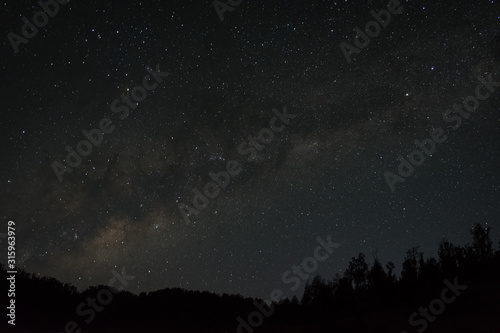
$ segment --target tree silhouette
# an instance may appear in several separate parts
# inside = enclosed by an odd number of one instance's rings
[[[399,280],[395,273],[396,265],[390,261],[384,266],[374,252],[372,265],[367,264],[363,252],[352,258],[343,276],[336,274],[331,280],[318,276],[307,282],[300,303],[296,296],[273,305],[274,311],[272,317],[266,318],[257,332],[345,332],[358,333],[392,332],[404,330],[410,314],[442,295],[444,278],[452,282],[458,278],[460,284],[469,286],[450,306],[446,305],[446,322],[458,321],[469,317],[476,321],[477,331],[500,332],[500,324],[496,316],[500,309],[500,251],[494,249],[489,234],[491,229],[475,224],[471,230],[472,245],[457,246],[444,239],[440,242],[436,258],[425,258],[417,246],[406,251]],[[105,286],[94,286],[80,292],[72,285],[62,283],[53,278],[30,274],[20,270],[16,278],[16,290],[17,318],[24,318],[16,324],[18,331],[35,332],[63,332],[68,321],[75,320],[82,331],[116,333],[123,333],[140,331],[157,332],[235,332],[242,323],[236,319],[247,320],[252,313],[254,322],[259,310],[255,304],[262,304],[264,300],[245,298],[240,295],[217,294],[204,291],[191,291],[178,288],[166,289],[136,295],[123,291],[113,294],[113,301],[95,314],[95,319],[88,323],[75,313],[76,308],[109,287]],[[8,291],[6,268],[0,263],[0,287]],[[457,332],[453,327],[448,330],[436,320],[433,324],[443,333]],[[11,332],[11,328],[4,320],[0,325],[0,332]],[[247,327],[243,332],[251,331]]]
[[[367,289],[368,285],[368,266],[365,260],[365,256],[363,253],[359,253],[357,257],[353,257],[346,271],[344,276],[350,281],[352,281],[354,288],[356,292],[361,293]]]
[[[475,224],[471,231],[471,235],[473,236],[473,240],[472,251],[473,255],[480,260],[489,259],[493,257],[493,251],[492,242],[489,236],[490,231],[489,227],[484,228],[479,224]]]

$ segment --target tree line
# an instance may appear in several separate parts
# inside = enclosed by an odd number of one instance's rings
[[[458,277],[460,284],[468,286],[466,291],[449,306],[439,318],[429,324],[429,331],[456,332],[456,326],[463,330],[463,321],[476,322],[474,328],[481,328],[483,332],[500,332],[500,320],[496,319],[500,308],[500,241],[496,250],[490,237],[490,228],[475,224],[471,229],[472,243],[461,246],[455,245],[444,239],[439,244],[437,258],[425,258],[419,247],[413,247],[406,252],[399,277],[395,274],[396,265],[390,261],[384,265],[372,252],[372,263],[368,263],[365,254],[361,253],[351,259],[344,274],[328,278],[317,276],[307,282],[302,297],[296,297],[272,304],[273,312],[260,327],[240,328],[240,332],[250,333],[249,329],[253,332],[359,332],[374,333],[397,332],[420,332],[409,323],[408,316],[441,295],[444,280],[452,281]],[[43,332],[65,332],[67,323],[73,321],[82,332],[134,332],[138,331],[159,332],[238,332],[238,317],[244,317],[256,310],[254,303],[264,301],[236,295],[220,294],[203,291],[192,291],[179,288],[170,288],[136,295],[126,291],[113,290],[113,301],[98,310],[89,322],[89,317],[76,312],[79,304],[95,297],[103,289],[113,289],[108,286],[94,286],[80,292],[73,286],[55,279],[19,271],[16,277],[16,331]],[[7,290],[7,270],[0,264],[0,282],[3,290]],[[14,332],[4,319],[0,325],[1,332]],[[70,332],[79,333],[74,327]]]

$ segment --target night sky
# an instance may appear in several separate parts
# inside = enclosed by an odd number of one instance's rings
[[[40,8],[35,1],[11,1],[1,2],[1,133],[0,210],[6,234],[9,219],[17,223],[17,267],[74,284],[80,289],[109,282],[114,268],[135,276],[126,289],[135,293],[173,287],[266,298],[275,287],[300,296],[304,285],[294,293],[282,280],[282,274],[313,254],[318,236],[340,244],[314,273],[330,278],[344,271],[352,257],[363,251],[371,262],[375,253],[382,262],[393,261],[399,270],[407,249],[418,245],[426,256],[436,256],[438,243],[444,237],[459,246],[471,241],[469,230],[475,222],[493,228],[491,235],[495,245],[500,239],[500,139],[500,83],[482,86],[478,77],[500,82],[500,5],[498,1],[401,1],[402,14],[391,14],[391,21],[348,61],[339,44],[348,43],[354,49],[355,26],[362,29],[374,18],[369,11],[387,10],[388,1],[244,1],[219,16],[211,1],[74,1],[59,5],[59,11],[15,53],[8,33],[22,36],[23,16],[31,21]],[[439,128],[447,139],[436,147],[426,159],[402,182],[396,182],[392,192],[384,173],[398,174],[399,156],[405,157],[418,147],[414,141],[430,139]],[[228,161],[232,169],[241,170],[195,215],[192,197],[212,180],[209,174],[227,170]],[[69,173],[66,146],[76,151],[85,134],[101,126],[109,131]],[[472,113],[452,108],[477,92],[486,97]],[[6,263],[6,241],[2,241],[1,263]],[[125,100],[134,90],[143,101]],[[65,171],[59,181],[54,165]],[[144,81],[155,88],[147,91],[141,88]],[[83,143],[79,149],[86,153],[90,146]],[[280,131],[269,131],[271,121]],[[181,214],[192,209],[186,220]],[[290,118],[279,119],[285,111]]]

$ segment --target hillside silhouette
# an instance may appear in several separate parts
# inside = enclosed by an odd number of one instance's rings
[[[331,332],[364,332],[368,333],[417,332],[467,332],[500,333],[500,241],[496,250],[489,234],[491,230],[476,223],[471,230],[472,244],[457,246],[444,239],[440,243],[436,258],[424,258],[418,247],[409,249],[402,263],[400,277],[395,274],[396,265],[391,262],[384,264],[373,254],[373,264],[368,264],[362,252],[352,258],[344,274],[335,276],[329,279],[318,276],[307,282],[302,298],[286,299],[268,306],[260,299],[245,298],[239,295],[231,295],[171,288],[136,295],[101,285],[92,287],[80,292],[73,286],[49,277],[42,277],[22,271],[16,275],[16,327],[8,325],[5,317],[0,325],[0,332],[229,332],[306,332],[310,333]],[[106,305],[85,306],[80,308],[80,315],[76,310],[82,303],[89,304],[89,299],[95,299],[99,295],[112,295],[112,301]],[[254,323],[263,317],[263,324],[255,328],[248,324],[248,315],[256,310],[264,314],[253,318]],[[7,270],[1,265],[1,276],[2,292],[8,291]],[[434,314],[424,309],[430,307],[434,308]],[[408,321],[413,313],[413,324]],[[5,300],[2,305],[4,309],[8,305]],[[238,317],[246,322],[242,325]]]

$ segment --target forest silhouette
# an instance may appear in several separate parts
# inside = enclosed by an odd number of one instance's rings
[[[76,313],[77,306],[89,298],[95,298],[99,291],[111,287],[101,285],[92,287],[80,292],[73,286],[51,278],[19,271],[16,277],[16,326],[9,325],[5,317],[0,325],[0,332],[221,332],[276,332],[305,332],[309,333],[336,332],[396,333],[403,332],[467,332],[500,333],[500,241],[496,250],[490,237],[490,228],[476,224],[471,228],[472,244],[457,246],[444,239],[439,244],[437,258],[425,258],[419,247],[409,248],[402,263],[400,276],[395,275],[395,263],[389,262],[384,266],[373,252],[370,265],[362,252],[353,257],[343,275],[337,275],[329,279],[317,276],[307,282],[303,295],[300,300],[296,297],[267,305],[260,299],[246,298],[239,295],[217,294],[204,291],[191,291],[178,288],[170,288],[136,295],[126,291],[114,290],[112,301],[98,310],[90,321],[90,315],[82,316]],[[431,314],[428,320],[422,315],[415,315],[412,326],[409,320],[410,316],[429,306],[433,300],[442,298],[443,291],[448,285],[444,281],[468,287],[455,296],[448,286],[448,299],[453,298],[438,315]],[[254,328],[249,324],[248,315],[256,311],[262,312],[263,323]],[[3,293],[8,290],[7,271],[1,264],[1,281]],[[420,320],[420,324],[416,325],[414,320]],[[8,304],[4,301],[4,310]]]

